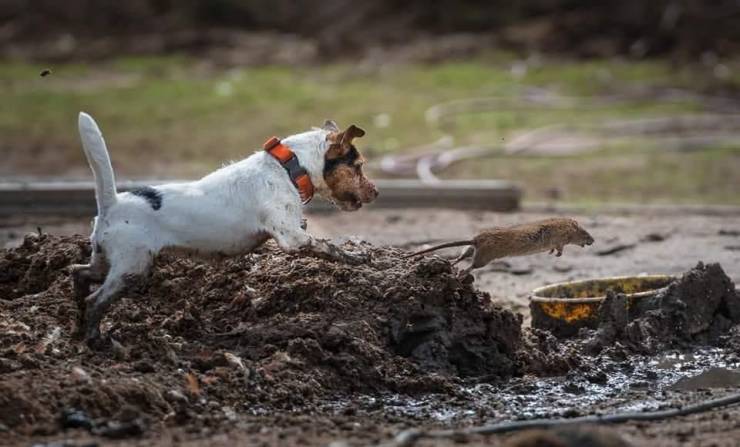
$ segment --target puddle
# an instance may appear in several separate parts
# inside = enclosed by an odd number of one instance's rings
[[[737,388],[740,384],[740,372],[724,368],[711,368],[695,376],[682,378],[668,388],[678,391],[686,391],[715,388]]]
[[[491,419],[511,420],[553,417],[574,417],[594,412],[608,413],[626,411],[642,411],[655,410],[674,400],[681,392],[709,388],[734,388],[740,385],[740,358],[720,348],[703,348],[693,352],[674,352],[656,356],[636,356],[621,362],[605,361],[599,371],[584,373],[575,371],[563,376],[545,378],[530,376],[512,379],[498,384],[482,384],[459,388],[461,396],[453,401],[434,395],[418,398],[407,398],[399,395],[363,396],[350,400],[333,401],[333,409],[340,414],[351,407],[364,411],[382,410],[385,414],[416,418],[427,418],[443,423],[453,423],[473,417],[483,409],[493,410]]]

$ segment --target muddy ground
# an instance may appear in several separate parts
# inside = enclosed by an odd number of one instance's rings
[[[284,255],[269,245],[257,253],[235,259],[206,262],[164,257],[158,260],[149,288],[133,291],[116,306],[103,326],[115,342],[100,352],[89,351],[74,335],[77,313],[66,266],[84,259],[89,248],[85,239],[66,235],[87,231],[85,222],[5,221],[0,238],[9,248],[0,259],[0,429],[3,442],[20,445],[68,440],[75,445],[93,442],[149,445],[153,442],[228,445],[238,442],[272,445],[324,445],[341,439],[358,446],[387,440],[397,431],[408,426],[441,427],[474,425],[498,420],[657,408],[723,395],[740,385],[740,331],[734,325],[734,281],[740,277],[740,225],[737,217],[679,216],[578,216],[598,242],[587,249],[569,247],[562,258],[539,255],[487,267],[475,274],[475,282],[457,279],[451,266],[441,258],[402,261],[400,248],[414,248],[425,243],[466,236],[478,228],[539,218],[532,214],[468,213],[437,211],[383,211],[309,216],[309,230],[318,235],[342,237],[349,248],[371,252],[373,263],[358,268]],[[577,342],[560,343],[546,334],[529,332],[525,298],[532,288],[548,283],[599,276],[644,273],[682,274],[700,262],[713,263],[693,272],[672,297],[712,288],[704,307],[700,297],[672,308],[707,310],[682,340],[649,328],[688,321],[686,314],[657,315],[637,325],[641,332],[610,322],[609,330],[587,334]],[[730,408],[671,421],[618,426],[617,433],[633,445],[736,445],[740,435],[740,409]],[[501,445],[512,440],[503,436],[467,439],[471,445]],[[42,235],[22,236],[41,224]],[[640,334],[653,336],[647,344]]]

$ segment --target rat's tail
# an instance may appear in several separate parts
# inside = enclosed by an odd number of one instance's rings
[[[463,241],[456,241],[443,244],[408,255],[404,256],[403,259],[404,259],[419,255],[434,251],[445,248],[456,247],[460,246],[473,245],[475,241],[471,240],[465,240]]]
[[[107,210],[116,202],[116,190],[114,174],[109,157],[105,142],[99,129],[96,123],[91,116],[83,112],[80,112],[78,121],[79,131],[84,152],[94,175],[95,183],[95,189],[98,212],[99,216],[105,215]]]

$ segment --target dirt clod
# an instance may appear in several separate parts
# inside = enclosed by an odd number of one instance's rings
[[[600,308],[600,326],[591,342],[594,348],[611,346],[617,341],[634,352],[653,354],[665,349],[686,346],[692,344],[717,344],[720,338],[734,325],[740,323],[740,297],[736,294],[734,285],[719,264],[699,264],[669,286],[665,291],[636,305],[638,309],[629,311],[638,314],[637,318],[627,318],[627,298],[622,294],[610,293]]]

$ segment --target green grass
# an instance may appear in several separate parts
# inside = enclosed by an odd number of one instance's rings
[[[556,189],[560,195],[559,200],[569,202],[609,201],[614,202],[703,204],[729,204],[740,205],[740,148],[724,148],[718,147],[699,152],[679,153],[627,151],[617,154],[595,154],[591,156],[506,158],[500,157],[464,162],[454,166],[445,173],[445,177],[491,178],[503,178],[522,181],[529,200],[549,200],[552,190]]]
[[[55,65],[51,76],[39,77],[43,66],[0,62],[0,148],[5,155],[0,175],[88,176],[76,133],[76,114],[81,109],[96,117],[104,132],[119,177],[193,177],[207,172],[229,160],[243,158],[256,149],[268,136],[295,133],[332,118],[342,125],[355,123],[368,130],[361,146],[373,157],[390,152],[401,152],[435,141],[449,131],[457,144],[496,144],[519,131],[560,122],[585,127],[607,120],[660,116],[703,110],[696,102],[664,103],[649,100],[611,104],[606,107],[559,110],[503,108],[499,110],[457,116],[453,125],[442,129],[428,126],[423,113],[434,104],[462,98],[508,97],[514,106],[535,89],[562,96],[612,95],[638,88],[645,90],[673,87],[691,90],[715,84],[697,69],[673,67],[663,62],[598,61],[581,63],[548,61],[531,68],[519,79],[510,73],[511,57],[498,55],[478,60],[431,65],[400,65],[369,68],[343,64],[301,68],[270,67],[218,70],[186,57],[123,58],[104,63]],[[562,188],[569,200],[685,201],[740,204],[740,153],[737,146],[690,153],[655,151],[646,147],[626,149],[618,144],[594,154],[562,158],[497,158],[459,164],[444,176],[513,178],[525,186],[529,200],[541,198],[548,187]],[[380,128],[374,125],[377,114],[389,114],[390,126]],[[740,85],[737,77],[723,81],[730,86]]]

